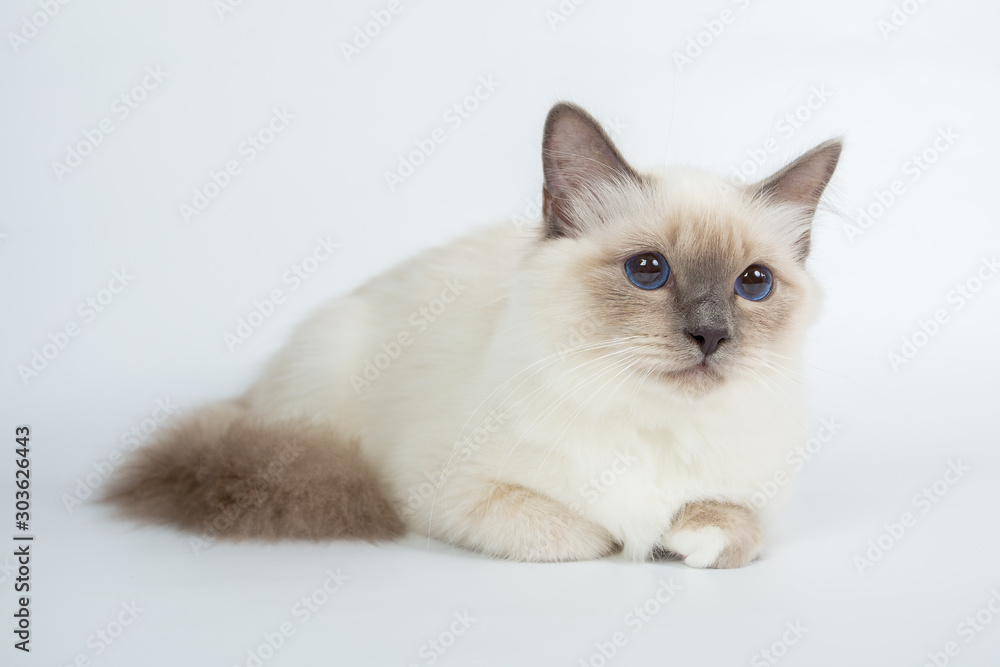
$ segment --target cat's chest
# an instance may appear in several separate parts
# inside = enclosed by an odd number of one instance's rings
[[[554,410],[544,417],[513,419],[509,437],[518,447],[506,453],[510,473],[517,470],[518,482],[555,496],[567,505],[603,515],[643,512],[661,513],[675,511],[677,503],[700,497],[725,497],[734,499],[754,493],[757,482],[771,474],[780,464],[785,451],[796,442],[799,422],[764,406],[712,406],[676,407],[655,419],[643,420],[619,406],[596,413],[576,414]]]

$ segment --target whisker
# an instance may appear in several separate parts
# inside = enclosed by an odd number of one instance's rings
[[[442,480],[439,485],[435,485],[429,510],[428,525],[428,549],[430,544],[433,528],[433,517],[438,493],[451,476],[456,457],[460,455],[470,443],[476,428],[464,441],[460,439],[456,442],[454,449],[448,461],[442,469]],[[563,357],[563,353],[555,353],[536,362],[515,374],[510,378],[492,391],[490,395],[485,398],[470,415],[459,434],[463,433],[473,417],[490,398],[505,385],[510,382],[521,373],[540,363],[548,361],[517,386],[500,402],[501,407],[526,382],[543,369],[559,361],[559,357]],[[617,339],[581,346],[566,354],[596,350],[605,349],[615,344],[626,341],[632,337],[622,337]],[[504,415],[511,409],[536,393],[543,390],[558,380],[558,377],[517,401],[500,414]],[[619,350],[586,362],[567,371],[578,370],[608,357],[626,352],[628,350]],[[489,418],[489,414],[478,424],[477,429],[483,426]],[[489,413],[496,413],[496,408]]]
[[[533,488],[544,465],[547,460],[569,430],[573,423],[586,406],[588,402],[592,400],[609,384],[620,375],[626,373],[626,380],[630,371],[634,369],[634,360],[626,360],[629,361],[625,366],[594,392],[584,401],[582,401],[575,411],[564,422],[564,426],[546,453],[539,463],[534,476],[528,488],[529,493],[526,495],[523,507],[526,506],[528,500],[533,492]]]
[[[614,360],[609,367],[601,369],[591,375],[585,383],[576,384],[572,390],[564,395],[555,403],[549,406],[539,414],[535,418],[506,454],[502,460],[491,490],[491,495],[497,484],[504,468],[513,456],[515,451],[526,439],[540,422],[573,396],[579,391],[599,379],[606,373],[623,366],[627,367],[632,362],[631,358]]]

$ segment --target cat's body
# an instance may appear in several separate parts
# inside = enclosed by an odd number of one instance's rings
[[[788,450],[804,440],[808,415],[797,377],[802,336],[815,311],[816,287],[804,269],[810,219],[839,154],[839,144],[825,144],[757,188],[744,188],[695,170],[677,169],[639,176],[628,167],[589,117],[575,107],[559,105],[550,116],[546,137],[546,218],[533,235],[507,225],[479,231],[444,247],[426,251],[321,309],[303,325],[241,400],[208,408],[154,447],[121,478],[111,494],[136,516],[235,536],[384,537],[399,533],[399,518],[408,530],[501,557],[529,560],[574,560],[600,557],[621,548],[630,558],[643,559],[658,551],[674,552],[695,566],[738,566],[756,557],[762,545],[750,498],[779,469]],[[263,478],[255,473],[269,461],[227,467],[226,459],[244,455],[242,441],[298,440],[316,457],[331,456],[327,477],[315,458],[291,460]],[[643,251],[661,252],[670,269],[662,288],[635,281],[621,265]],[[750,265],[766,265],[772,292],[754,303],[733,293],[732,283]],[[258,503],[233,500],[253,489],[265,492]],[[221,452],[206,460],[203,448]],[[341,468],[357,465],[357,477]]]

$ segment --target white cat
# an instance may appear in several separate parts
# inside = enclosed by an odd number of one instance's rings
[[[535,234],[525,235],[509,225],[486,229],[406,261],[321,309],[299,329],[245,397],[201,409],[145,451],[118,478],[109,496],[131,516],[228,537],[384,539],[411,531],[499,557],[532,561],[591,560],[620,550],[635,560],[670,553],[697,567],[739,567],[759,556],[763,541],[750,498],[781,466],[786,453],[805,439],[808,415],[798,376],[803,335],[817,308],[817,288],[805,268],[813,215],[840,156],[840,141],[825,142],[762,183],[747,187],[691,168],[638,173],[625,162],[601,128],[584,110],[564,102],[551,109],[544,133],[544,217]]]

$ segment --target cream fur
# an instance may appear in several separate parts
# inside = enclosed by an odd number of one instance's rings
[[[533,561],[589,560],[620,550],[633,560],[669,553],[696,567],[740,567],[759,557],[763,542],[751,497],[806,435],[806,407],[798,376],[803,335],[816,311],[819,290],[804,268],[814,211],[840,156],[840,141],[826,142],[762,183],[748,188],[690,168],[641,174],[629,167],[596,122],[580,108],[562,102],[550,111],[543,139],[544,217],[532,235],[508,225],[484,229],[443,247],[425,252],[322,308],[297,331],[244,397],[194,414],[150,447],[119,476],[108,497],[133,517],[188,528],[212,525],[223,537],[389,539],[405,529],[502,558]],[[670,264],[670,279],[658,289],[640,289],[625,276],[627,258],[656,251]],[[760,302],[739,297],[733,288],[738,277],[756,263],[769,267],[774,289]],[[275,465],[284,443],[294,445],[294,454]]]
[[[592,233],[582,238],[541,241],[505,225],[486,229],[424,253],[324,307],[302,326],[244,399],[255,413],[272,417],[307,417],[361,443],[363,454],[380,476],[410,530],[498,556],[530,560],[572,560],[598,557],[620,547],[630,559],[647,559],[656,547],[682,545],[691,552],[690,565],[708,566],[722,548],[718,530],[701,528],[664,542],[673,517],[687,504],[713,500],[747,506],[757,484],[778,469],[787,450],[805,439],[806,409],[796,374],[802,335],[814,312],[818,294],[812,279],[790,256],[802,212],[793,207],[765,204],[736,185],[698,171],[675,169],[648,176],[652,197],[617,189],[602,193],[601,200],[619,224],[588,223]],[[580,286],[618,238],[637,243],[663,242],[707,230],[743,244],[753,255],[735,258],[743,267],[762,255],[772,258],[780,289],[793,289],[796,301],[769,341],[784,356],[780,370],[761,362],[763,352],[752,349],[726,369],[724,381],[707,389],[687,388],[624,365],[629,353],[585,346],[599,343],[606,324],[600,301]],[[352,384],[402,331],[414,338],[370,384],[357,388]],[[425,330],[415,323],[434,300],[451,301]],[[581,330],[599,330],[576,348]]]

